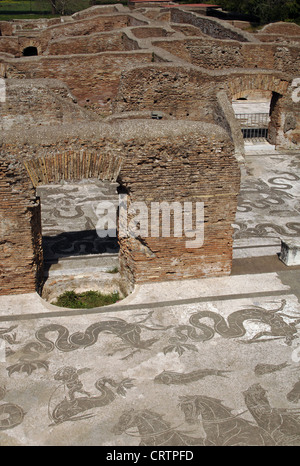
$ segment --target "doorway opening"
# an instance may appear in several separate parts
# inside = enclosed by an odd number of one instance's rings
[[[37,47],[33,46],[29,46],[25,48],[24,49],[22,55],[25,56],[36,56],[38,55],[38,51]]]
[[[232,105],[233,107],[236,119],[239,121],[245,144],[250,143],[267,143],[269,138],[269,129],[271,118],[271,102],[273,93],[270,91],[250,90],[252,91],[244,91],[233,97]]]
[[[41,217],[43,244],[44,266],[44,281],[42,297],[52,303],[66,291],[74,291],[79,294],[88,291],[98,291],[105,294],[110,294],[118,292],[120,296],[124,297],[122,282],[119,271],[119,246],[117,236],[108,237],[100,237],[98,228],[99,214],[98,208],[100,203],[108,201],[114,205],[117,213],[118,199],[118,183],[93,179],[85,179],[79,182],[65,181],[56,184],[42,185],[37,188],[37,195],[40,199],[41,205]]]

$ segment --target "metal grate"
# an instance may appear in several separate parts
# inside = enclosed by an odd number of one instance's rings
[[[235,114],[235,116],[239,121],[241,126],[241,130],[243,134],[243,138],[247,139],[250,138],[267,138],[268,134],[268,128],[270,117],[268,113],[244,113],[242,114]]]

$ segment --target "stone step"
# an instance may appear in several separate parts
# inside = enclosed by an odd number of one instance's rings
[[[45,276],[50,277],[66,275],[81,274],[100,272],[107,272],[113,269],[119,265],[119,259],[118,254],[101,254],[97,255],[88,255],[76,256],[65,258],[61,258],[54,261],[44,261],[44,267],[45,271],[44,272]]]

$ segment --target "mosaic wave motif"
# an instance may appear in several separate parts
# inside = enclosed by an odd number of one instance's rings
[[[6,369],[12,381],[15,373],[26,373],[33,380],[39,369],[44,370],[57,384],[48,400],[48,426],[55,427],[66,422],[75,423],[97,416],[105,406],[117,404],[121,399],[132,400],[129,396],[139,384],[139,375],[131,371],[130,377],[109,377],[104,374],[94,375],[95,368],[84,367],[79,369],[70,364],[50,372],[51,366],[46,356],[55,350],[66,353],[95,345],[104,331],[123,343],[124,347],[109,355],[125,361],[139,352],[152,350],[152,355],[161,352],[164,341],[169,341],[171,346],[185,344],[190,340],[198,347],[206,342],[205,337],[214,338],[216,333],[224,338],[237,339],[245,335],[244,321],[253,319],[270,326],[269,339],[259,332],[259,338],[252,337],[244,342],[267,341],[278,335],[283,339],[295,336],[296,328],[293,322],[288,324],[283,320],[286,301],[282,299],[275,308],[268,310],[263,307],[251,306],[232,312],[226,319],[215,312],[202,310],[191,314],[187,325],[167,326],[156,324],[153,315],[155,311],[146,312],[137,323],[118,318],[105,319],[94,323],[83,330],[70,332],[66,326],[55,323],[40,326],[35,333],[35,339],[20,346],[16,326],[1,329],[2,335],[8,335],[7,341],[11,346],[11,353],[20,359]],[[116,424],[107,427],[116,435],[133,435],[139,438],[140,445],[158,446],[225,445],[300,445],[299,415],[300,381],[287,389],[286,399],[294,406],[290,409],[272,408],[262,385],[254,383],[242,394],[246,404],[237,411],[229,404],[198,391],[202,380],[210,378],[229,384],[237,374],[223,369],[220,360],[217,368],[213,366],[192,369],[188,372],[178,372],[167,370],[157,374],[152,380],[153,386],[165,393],[176,386],[182,386],[185,390],[173,407],[184,420],[180,425],[169,421],[167,417],[155,409],[134,405],[134,410],[127,406]],[[11,429],[24,422],[25,411],[15,403],[3,403],[0,407],[0,430]],[[259,376],[261,381],[279,371],[292,370],[286,360],[276,365],[261,361],[253,368],[254,381]],[[193,426],[201,424],[203,435],[196,435]],[[121,358],[115,352],[127,349],[128,354]],[[186,391],[194,383],[198,393]],[[88,390],[84,374],[90,372]],[[211,320],[211,326],[203,323],[202,319]],[[154,338],[148,338],[149,332],[155,332]],[[95,382],[90,389],[91,375]],[[254,420],[249,420],[250,414]],[[14,352],[15,347],[20,348]]]
[[[246,345],[257,342],[265,342],[275,339],[282,339],[289,346],[297,336],[298,331],[297,326],[300,322],[298,318],[282,313],[287,301],[283,299],[279,307],[272,310],[268,310],[262,307],[254,306],[238,310],[230,314],[226,321],[223,316],[215,312],[205,310],[190,314],[189,325],[171,326],[165,326],[153,323],[151,319],[154,311],[148,312],[141,321],[132,323],[120,318],[99,321],[89,326],[83,331],[78,331],[71,334],[64,325],[53,323],[40,327],[35,334],[35,341],[28,342],[18,351],[19,361],[7,367],[9,377],[15,372],[25,372],[29,375],[34,371],[40,368],[48,369],[49,361],[44,357],[55,349],[64,352],[68,352],[94,345],[98,340],[100,334],[104,332],[111,334],[120,339],[125,346],[118,351],[130,350],[128,354],[121,359],[126,359],[133,356],[136,352],[150,349],[154,343],[159,342],[162,335],[158,334],[153,338],[143,338],[143,331],[165,332],[171,329],[175,336],[169,336],[168,346],[163,347],[164,354],[176,351],[180,357],[185,351],[198,351],[198,347],[195,343],[203,343],[213,338],[216,333],[224,338],[234,339],[243,337],[247,334],[244,322],[254,320],[258,323],[269,325],[269,330],[259,332],[251,338],[239,340]],[[53,331],[58,335],[54,341],[50,340],[47,335]],[[10,344],[16,344],[14,333],[12,337],[8,332]],[[214,323],[212,327],[201,321],[208,318]],[[202,375],[194,373],[192,377],[199,377]],[[11,331],[16,327],[12,327],[4,331]],[[289,322],[284,321],[284,317],[288,318]],[[9,351],[14,354],[12,347]],[[150,319],[149,325],[145,324]],[[221,370],[218,375],[223,375]],[[188,343],[189,339],[193,344]]]
[[[243,183],[239,197],[237,216],[237,220],[234,226],[234,239],[242,239],[254,237],[275,237],[282,236],[293,237],[299,236],[300,232],[300,223],[297,221],[299,208],[299,199],[287,191],[293,189],[295,182],[298,182],[300,178],[292,172],[281,172],[276,176],[269,178],[267,182],[255,179]],[[243,221],[243,214],[253,211],[264,212],[265,222],[257,223],[254,227],[249,223],[249,219]],[[275,216],[283,219],[280,225],[275,223],[270,218]],[[294,216],[295,220],[284,223],[284,218],[290,219]],[[269,214],[270,221],[266,221]]]
[[[55,348],[62,352],[69,352],[95,345],[100,334],[104,332],[111,334],[119,338],[125,346],[115,351],[120,351],[129,350],[129,354],[121,359],[126,359],[133,356],[135,352],[149,349],[160,338],[143,339],[142,334],[143,329],[151,331],[165,331],[171,327],[153,324],[145,325],[146,321],[151,318],[153,312],[149,312],[141,321],[134,323],[129,323],[123,319],[117,318],[113,320],[105,320],[92,324],[83,332],[75,332],[70,334],[68,329],[62,325],[53,323],[40,327],[35,334],[36,341],[28,342],[18,351],[19,357],[18,362],[7,367],[9,377],[15,372],[25,372],[29,375],[34,371],[40,368],[48,369],[50,363],[45,359],[45,355],[51,353]],[[47,333],[56,332],[58,335],[54,342],[47,337]],[[10,350],[12,356],[16,353],[12,350]]]
[[[182,325],[175,328],[175,337],[170,337],[168,346],[163,349],[165,353],[174,351],[181,355],[187,350],[199,351],[197,346],[188,344],[188,340],[195,342],[204,342],[213,338],[216,333],[225,338],[240,338],[246,336],[246,330],[244,322],[254,320],[261,323],[269,325],[269,330],[265,330],[258,333],[250,339],[239,340],[245,344],[249,344],[257,342],[269,341],[272,339],[283,339],[287,345],[291,345],[293,340],[297,337],[298,330],[297,326],[300,322],[299,318],[282,313],[287,302],[283,299],[280,306],[273,310],[268,310],[262,307],[254,306],[236,311],[230,314],[227,318],[227,323],[222,315],[212,311],[199,311],[192,314],[189,320],[190,325]],[[201,322],[205,318],[211,319],[213,323],[213,327]],[[286,322],[283,318],[294,319],[294,322]],[[201,333],[197,333],[200,329]]]

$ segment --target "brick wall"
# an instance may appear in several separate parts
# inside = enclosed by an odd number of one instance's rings
[[[120,176],[123,185],[130,189],[130,202],[144,200],[149,207],[152,202],[170,202],[178,201],[204,202],[204,245],[195,249],[186,247],[187,238],[157,238],[149,237],[120,239],[121,253],[120,257],[121,269],[128,280],[132,283],[225,275],[231,272],[232,248],[232,229],[231,225],[234,221],[237,204],[237,194],[239,190],[239,169],[236,161],[232,154],[232,146],[225,136],[222,142],[212,131],[208,131],[209,136],[199,135],[174,137],[172,141],[165,138],[156,139],[141,146],[136,145],[130,148],[130,156],[123,165]],[[137,165],[139,169],[139,180],[135,179]]]
[[[66,83],[74,95],[78,100],[79,104],[95,111],[102,115],[106,115],[110,113],[111,109],[111,102],[118,90],[121,72],[128,67],[142,63],[150,63],[152,60],[152,53],[135,51],[137,52],[109,52],[91,55],[85,55],[54,57],[30,57],[21,60],[15,59],[6,61],[5,67],[5,71],[7,78],[29,79],[46,78],[51,78],[58,79]]]
[[[128,15],[113,15],[109,16],[98,16],[81,20],[55,25],[41,32],[40,38],[43,45],[47,44],[51,40],[61,37],[80,36],[100,32],[110,31],[116,29],[120,29],[130,25],[131,19]]]
[[[143,38],[160,37],[164,37],[168,36],[172,34],[172,32],[169,32],[163,28],[156,27],[152,27],[148,26],[149,27],[140,27],[132,29],[132,32],[135,37],[143,39]]]
[[[0,126],[1,130],[6,130],[12,127],[18,129],[44,125],[49,126],[55,124],[73,124],[79,121],[89,121],[97,117],[74,102],[68,87],[59,81],[47,79],[43,80],[32,80],[8,79],[6,82],[6,101],[0,104]]]
[[[199,248],[186,248],[187,237],[174,238],[171,230],[171,238],[145,236],[134,238],[120,238],[120,254],[121,272],[127,280],[129,289],[136,282],[223,275],[230,273],[232,257],[232,225],[235,217],[241,172],[233,155],[233,147],[226,134],[219,127],[196,123],[181,122],[179,129],[177,122],[127,122],[117,128],[99,127],[99,132],[107,136],[102,139],[68,139],[62,134],[61,139],[52,144],[44,143],[26,144],[7,142],[1,147],[0,191],[2,219],[2,242],[0,252],[2,271],[0,278],[0,293],[32,292],[40,281],[40,272],[42,260],[38,211],[32,186],[62,179],[71,180],[96,176],[101,179],[117,180],[128,193],[129,206],[136,201],[144,201],[148,207],[151,202],[204,202],[204,245]]]
[[[0,36],[11,36],[13,35],[14,27],[12,22],[4,21],[0,21]]]
[[[177,56],[197,66],[213,70],[219,69],[240,68],[248,69],[255,68],[285,71],[288,73],[295,73],[300,67],[300,47],[295,45],[287,47],[275,44],[243,43],[235,41],[198,39],[196,38],[180,40],[170,39],[163,40],[152,40],[153,45],[160,47]]]
[[[8,53],[13,55],[16,56],[19,52],[19,41],[17,37],[4,36],[0,36],[0,52]]]
[[[25,170],[17,160],[7,160],[9,158],[1,156],[0,161],[0,256],[0,295],[6,294],[25,293],[33,292],[39,288],[41,281],[42,249],[41,242],[40,219],[40,210],[39,203],[35,201],[34,191]]]
[[[300,42],[300,36],[296,36],[292,35],[287,36],[282,34],[267,34],[259,33],[255,36],[262,42],[274,42],[281,43],[296,44]]]
[[[218,39],[224,39],[237,40],[241,42],[255,42],[255,38],[250,34],[246,32],[242,31],[227,23],[217,19],[210,18],[190,12],[185,11],[176,8],[172,8],[170,12],[171,16],[171,22],[176,23],[184,23],[192,25],[198,28],[205,34]]]

